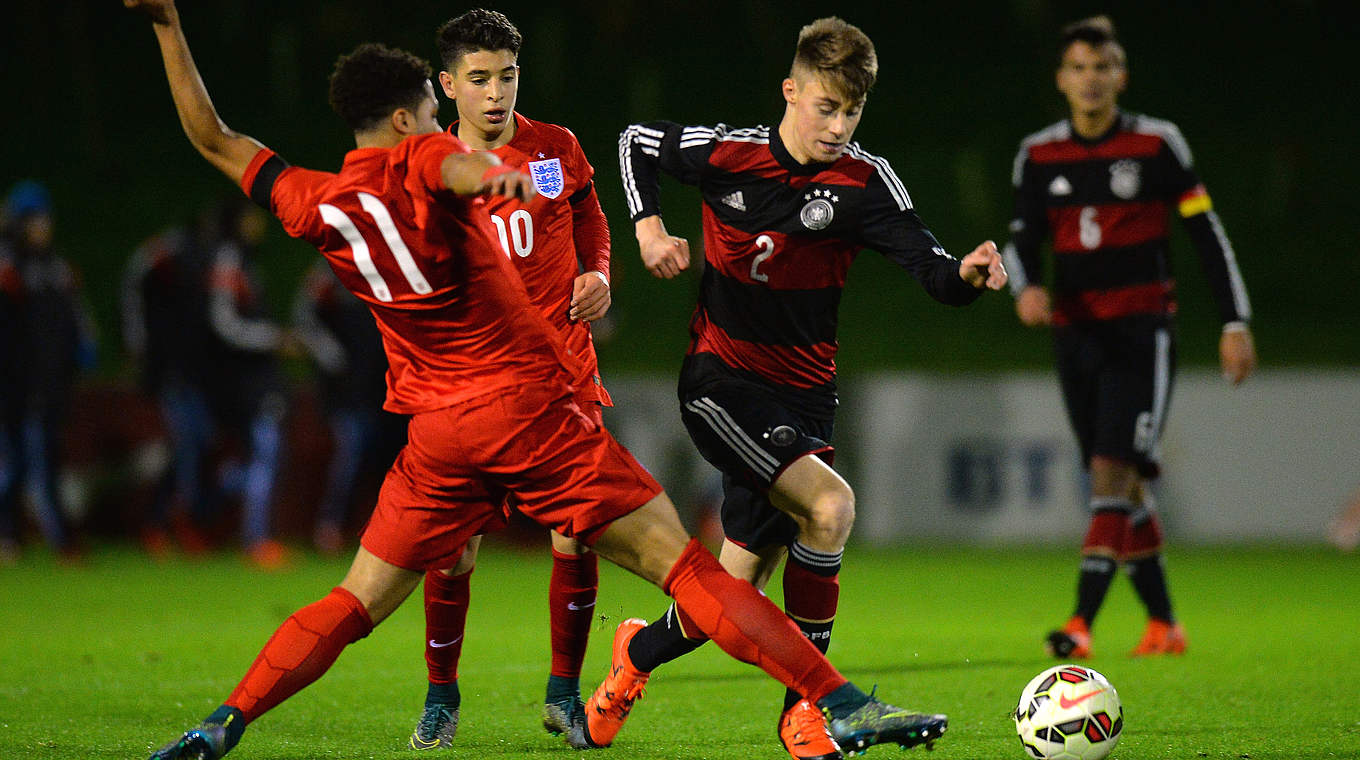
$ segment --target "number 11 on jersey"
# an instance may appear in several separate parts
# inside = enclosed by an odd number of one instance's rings
[[[374,263],[369,245],[349,215],[339,208],[329,204],[320,204],[318,208],[326,224],[336,229],[349,245],[356,267],[368,284],[375,298],[385,303],[393,300],[390,288]],[[360,192],[358,196],[362,208],[373,220],[413,292],[422,295],[432,293],[432,288],[423,274],[419,270],[410,252],[402,238],[388,210],[379,199],[371,194]]]

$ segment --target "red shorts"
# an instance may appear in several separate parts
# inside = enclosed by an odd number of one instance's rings
[[[591,544],[614,520],[637,509],[663,491],[658,483],[608,432],[557,389],[526,387],[509,392],[493,394],[440,410],[413,415],[408,428],[408,441],[387,475],[361,542],[365,549],[393,565],[416,571],[453,566],[469,537],[502,527],[507,499],[529,518],[566,536]]]

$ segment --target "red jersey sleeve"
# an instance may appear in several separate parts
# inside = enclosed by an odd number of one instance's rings
[[[594,171],[574,135],[568,131],[571,149],[568,158],[570,166],[569,176],[584,178],[583,185],[569,197],[572,214],[573,228],[573,240],[578,260],[584,271],[598,271],[610,278],[610,230],[593,184]]]
[[[418,178],[423,187],[432,193],[446,191],[442,173],[443,162],[449,155],[473,152],[468,146],[448,133],[437,133],[408,139],[409,146],[408,161],[411,170],[407,175]]]
[[[266,148],[261,150],[250,163],[242,178],[242,190],[253,200],[278,218],[290,236],[312,240],[324,224],[320,216],[317,200],[318,191],[334,174],[290,166],[273,151]]]

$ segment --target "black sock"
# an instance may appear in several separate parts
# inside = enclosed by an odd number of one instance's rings
[[[238,744],[246,727],[246,722],[242,712],[238,709],[225,705],[221,705],[202,722],[223,725],[226,729],[225,746],[224,751],[229,751]]]
[[[817,705],[830,713],[832,718],[843,718],[869,702],[871,698],[852,683],[848,682],[831,692],[818,701]]]
[[[638,631],[629,642],[628,655],[634,667],[643,672],[649,673],[661,664],[671,661],[696,649],[705,642],[706,638],[695,640],[686,638],[679,623],[674,603],[663,617]]]
[[[1161,554],[1158,554],[1130,561],[1127,566],[1130,579],[1137,594],[1145,606],[1149,617],[1174,623],[1174,619]]]
[[[547,684],[545,703],[553,703],[580,696],[579,679],[553,675],[550,674]]]
[[[425,701],[426,705],[442,704],[452,708],[458,708],[460,704],[460,694],[457,681],[447,683],[429,683]]]
[[[1117,568],[1117,562],[1112,558],[1092,555],[1082,559],[1077,592],[1077,604],[1074,615],[1083,618],[1089,626],[1093,624],[1096,615],[1102,604]]]

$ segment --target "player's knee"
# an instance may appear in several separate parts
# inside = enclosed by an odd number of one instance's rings
[[[1091,489],[1094,496],[1116,496],[1125,497],[1130,496],[1138,485],[1139,479],[1136,465],[1124,460],[1102,455],[1094,455],[1090,461]]]
[[[855,516],[855,501],[853,492],[848,488],[826,491],[816,499],[811,507],[808,521],[804,528],[805,532],[815,535],[823,545],[833,545],[838,548],[844,545],[852,529]]]

